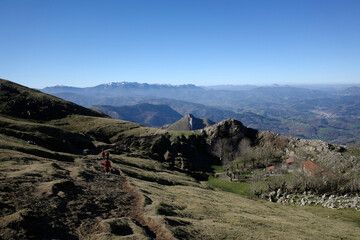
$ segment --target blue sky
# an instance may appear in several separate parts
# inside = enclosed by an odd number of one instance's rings
[[[360,1],[341,0],[337,1],[327,0],[263,0],[234,1],[224,0],[191,0],[127,0],[102,1],[52,0],[0,0],[0,77],[34,88],[57,85],[68,85],[82,87],[110,82],[131,81],[152,83],[209,85],[232,84],[236,85],[251,84],[265,85],[274,84],[313,84],[360,83]]]

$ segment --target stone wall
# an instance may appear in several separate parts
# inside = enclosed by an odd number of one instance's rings
[[[281,191],[281,189],[276,190],[278,191],[273,191],[268,194],[262,194],[261,197],[269,201],[284,204],[291,204],[300,206],[311,205],[315,205],[333,209],[355,208],[358,211],[360,211],[360,198],[359,194],[353,195],[352,196],[348,195],[329,195],[325,194],[321,196],[313,194],[310,192],[305,192],[302,194],[293,194]]]

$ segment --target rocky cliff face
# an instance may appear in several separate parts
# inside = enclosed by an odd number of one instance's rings
[[[234,119],[228,119],[211,126],[205,128],[199,131],[182,134],[174,138],[169,134],[161,134],[156,137],[151,135],[151,140],[143,142],[144,136],[140,138],[131,137],[125,141],[132,146],[144,148],[144,152],[151,152],[152,156],[162,161],[170,167],[182,170],[199,171],[208,172],[210,165],[219,160],[218,164],[230,163],[240,156],[243,151],[248,151],[248,161],[252,161],[252,168],[266,167],[272,164],[280,164],[290,157],[294,157],[300,161],[310,160],[321,163],[328,161],[328,159],[333,159],[334,162],[341,161],[342,157],[341,152],[345,151],[345,147],[333,145],[317,140],[305,140],[283,136],[270,132],[257,130],[245,127],[241,122]],[[246,149],[241,147],[241,143],[244,139],[247,144]],[[215,157],[210,162],[211,156]],[[191,120],[186,124],[192,124]],[[190,115],[188,119],[192,119]]]
[[[220,122],[212,126],[208,127],[203,130],[204,133],[206,133],[206,140],[209,145],[212,146],[217,142],[222,139],[226,139],[230,141],[234,144],[236,144],[240,142],[243,138],[247,138],[250,139],[254,144],[257,140],[257,136],[258,130],[253,129],[245,127],[241,122],[235,119],[229,119]]]
[[[268,131],[258,131],[258,130],[246,127],[239,121],[235,119],[228,119],[206,128],[202,130],[206,137],[206,141],[209,146],[213,146],[222,140],[226,140],[229,145],[233,146],[232,150],[237,146],[242,139],[249,139],[252,146],[266,146],[275,152],[278,151],[282,151],[284,155],[294,156],[306,153],[313,155],[322,154],[328,154],[337,155],[346,150],[345,146],[330,144],[320,140],[308,140],[284,136]]]

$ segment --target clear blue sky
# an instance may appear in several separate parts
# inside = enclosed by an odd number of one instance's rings
[[[291,84],[360,83],[360,0],[298,0],[258,0],[217,0],[190,0],[112,0],[97,1],[61,0],[0,0],[0,77],[34,88],[41,88],[58,84],[85,87],[108,82],[129,81],[156,83],[209,85],[230,84]]]

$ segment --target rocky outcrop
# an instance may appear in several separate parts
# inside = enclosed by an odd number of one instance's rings
[[[330,144],[320,140],[309,140],[294,138],[289,138],[289,142],[288,146],[285,150],[287,154],[291,156],[295,154],[297,150],[301,149],[302,150],[306,152],[309,152],[317,154],[322,154],[333,153],[337,152],[340,153],[344,151],[345,149],[343,146]]]
[[[207,145],[210,147],[210,151],[213,152],[213,150],[219,146],[222,148],[226,147],[226,151],[232,153],[236,151],[241,140],[245,138],[249,139],[253,143],[257,142],[257,135],[258,131],[257,130],[245,127],[241,122],[235,119],[229,119],[220,122],[212,126],[206,128],[201,131],[205,136]]]
[[[215,123],[208,119],[201,119],[197,118],[191,114],[188,114],[176,122],[172,124],[164,126],[161,128],[176,131],[182,131],[197,130],[205,128],[214,124]]]
[[[354,208],[358,211],[360,211],[360,197],[358,194],[354,195],[327,195],[329,194],[317,195],[313,194],[310,192],[305,192],[302,194],[295,194],[284,192],[280,189],[276,190],[278,191],[273,191],[267,194],[262,194],[261,197],[271,202],[274,202],[282,204],[289,204],[296,205],[300,206],[313,205],[321,206],[326,208],[335,209]]]

